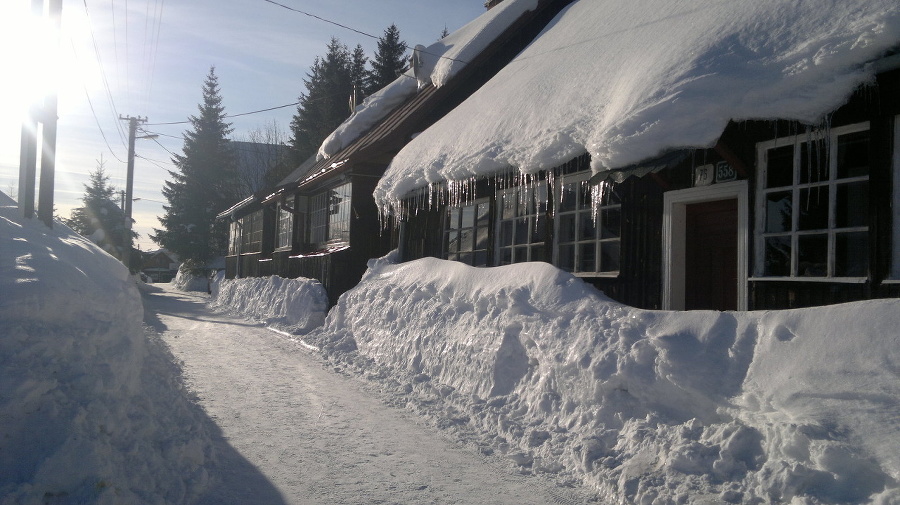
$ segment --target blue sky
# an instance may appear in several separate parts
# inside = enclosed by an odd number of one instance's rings
[[[377,39],[287,9],[266,0],[193,0],[186,2],[155,0],[64,0],[57,77],[30,79],[39,70],[21,71],[38,59],[37,29],[26,19],[30,0],[12,0],[0,5],[0,66],[6,76],[0,80],[0,190],[17,197],[21,112],[39,82],[56,82],[59,95],[58,151],[55,202],[59,216],[68,217],[72,208],[79,205],[84,183],[101,158],[114,186],[124,190],[127,152],[127,122],[118,120],[119,115],[148,117],[146,130],[161,134],[156,140],[137,140],[134,196],[142,199],[133,203],[135,229],[143,236],[136,242],[144,250],[157,247],[147,237],[162,211],[160,190],[172,166],[170,152],[181,152],[181,133],[190,126],[153,124],[185,121],[202,100],[202,85],[211,65],[215,66],[227,114],[237,114],[293,103],[304,90],[302,81],[317,55],[322,55],[332,35],[351,48],[360,43],[371,57]],[[409,46],[434,42],[445,27],[452,32],[484,12],[483,0],[377,0],[276,0],[282,4],[378,37],[393,22]],[[273,124],[286,133],[295,106],[231,119],[237,137]]]

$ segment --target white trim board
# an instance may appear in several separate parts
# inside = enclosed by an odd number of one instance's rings
[[[664,193],[662,242],[663,252],[662,257],[663,263],[662,267],[663,279],[662,306],[664,310],[684,310],[685,264],[686,206],[690,204],[737,198],[738,204],[737,233],[738,237],[737,266],[737,310],[747,310],[748,304],[747,284],[749,260],[748,249],[749,224],[748,187],[747,180],[737,181],[668,192]]]

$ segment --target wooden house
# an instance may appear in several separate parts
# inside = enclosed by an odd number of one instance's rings
[[[818,112],[825,118],[814,125],[760,109],[766,120],[740,120],[729,115],[715,142],[697,135],[708,146],[681,148],[691,112],[696,123],[715,122],[701,113],[716,94],[691,96],[691,75],[670,101],[687,101],[673,114],[669,103],[636,101],[634,116],[660,108],[662,130],[641,161],[612,168],[599,166],[590,145],[566,158],[572,143],[559,142],[556,166],[545,168],[516,165],[479,171],[479,167],[505,159],[526,159],[528,141],[479,129],[510,123],[509,117],[540,118],[552,114],[535,102],[515,111],[516,103],[500,99],[515,87],[515,79],[539,80],[513,63],[459,108],[403,149],[376,190],[380,205],[401,218],[399,245],[402,261],[433,256],[484,267],[528,261],[546,261],[577,275],[618,301],[641,308],[743,310],[792,308],[900,296],[900,39],[888,40],[848,65],[847,75],[864,68],[867,76],[836,90],[825,74],[799,83],[812,87],[814,78],[823,82],[808,100],[815,101],[825,92],[844,96],[838,107]],[[543,55],[559,50],[552,56],[561,62],[567,49],[606,38],[567,28],[563,17],[548,34],[550,49],[536,44],[519,58],[536,66]],[[789,89],[793,75],[773,73],[776,88],[794,96],[785,114],[800,114],[806,89]],[[682,16],[666,17],[648,7],[645,20],[632,18],[636,31],[658,22],[657,31],[685,20]],[[514,109],[501,118],[466,118],[483,102]],[[634,130],[622,131],[610,142],[639,136],[658,126],[653,117],[645,117]],[[576,71],[567,83],[590,91],[591,79],[603,83],[603,75],[584,69],[582,83]],[[743,40],[733,36],[719,59],[755,57],[741,52]],[[485,143],[468,147],[482,158],[462,152],[453,158],[463,139],[483,138]],[[894,7],[881,21],[897,34],[898,14]],[[629,91],[613,78],[609,88],[596,88],[601,95],[612,89],[627,95]],[[404,180],[428,180],[430,188],[403,186]],[[733,76],[728,76],[736,98],[742,89]],[[543,100],[524,92],[519,102]],[[713,56],[699,63],[716,70]],[[625,57],[618,65],[642,65]],[[597,3],[585,10],[604,13]],[[429,153],[441,153],[440,165]],[[754,81],[743,96],[752,96]],[[624,52],[608,48],[617,58]],[[796,66],[791,71],[814,71]]]
[[[165,249],[160,249],[143,253],[143,258],[140,270],[155,282],[170,282],[177,274],[180,263],[177,256]]]
[[[273,191],[254,195],[220,213],[219,218],[231,221],[230,243],[226,261],[226,278],[277,275],[288,278],[305,277],[319,280],[326,289],[333,305],[341,294],[357,284],[365,270],[369,259],[382,256],[398,246],[396,229],[381,220],[373,198],[373,189],[396,153],[414,137],[456,106],[488,80],[532,40],[569,0],[540,0],[533,9],[492,7],[487,15],[503,21],[501,30],[473,30],[473,36],[482,37],[489,33],[493,38],[476,54],[467,55],[462,69],[437,88],[427,76],[416,75],[418,68],[412,69],[398,79],[420,83],[416,90],[358,136],[327,156],[314,157],[302,164]],[[413,58],[439,56],[443,42],[415,53]]]

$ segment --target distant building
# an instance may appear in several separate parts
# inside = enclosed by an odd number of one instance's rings
[[[140,270],[155,282],[170,282],[177,274],[180,262],[176,255],[164,249],[159,250],[143,252],[143,261]]]

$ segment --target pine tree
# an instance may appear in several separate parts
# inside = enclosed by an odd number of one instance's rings
[[[162,192],[170,204],[164,207],[165,215],[159,218],[163,229],[154,229],[153,241],[177,255],[197,272],[210,260],[226,252],[228,233],[228,223],[216,219],[217,214],[235,202],[238,194],[237,173],[234,153],[227,137],[233,130],[230,123],[225,122],[225,112],[214,67],[211,67],[203,86],[203,103],[198,105],[199,115],[189,117],[193,129],[184,132],[183,154],[172,157],[177,170],[169,171],[171,179],[165,182]]]
[[[392,23],[385,31],[383,36],[378,41],[376,54],[371,63],[372,68],[368,76],[366,90],[368,94],[374,93],[395,80],[407,68],[406,53],[408,47],[406,43],[400,39],[399,29]]]
[[[351,54],[350,67],[349,69],[352,88],[351,92],[350,109],[351,115],[356,105],[361,104],[366,94],[366,81],[368,73],[366,68],[368,60],[362,47],[359,43]]]
[[[89,174],[90,184],[84,184],[85,192],[81,200],[83,205],[72,210],[70,219],[64,220],[66,224],[75,231],[91,240],[117,259],[122,260],[130,248],[131,242],[127,240],[128,236],[124,212],[115,201],[116,189],[109,184],[109,178],[104,169],[104,163],[101,156],[96,170]],[[132,231],[132,238],[137,238],[137,234]]]
[[[317,57],[304,83],[307,91],[300,95],[297,111],[291,122],[291,135],[290,143],[295,157],[294,162],[298,164],[317,152],[323,140],[350,115],[347,101],[352,92],[351,65],[353,58],[345,46],[333,37],[328,45],[325,57]]]

